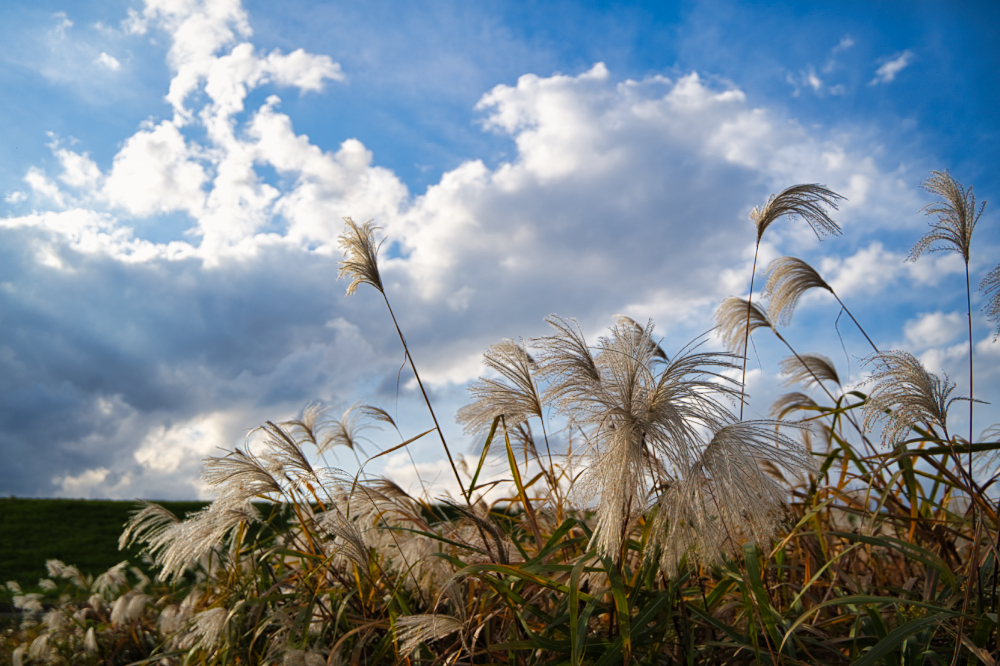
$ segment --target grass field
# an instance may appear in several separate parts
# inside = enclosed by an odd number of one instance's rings
[[[26,590],[36,591],[37,581],[46,575],[45,560],[56,559],[77,566],[84,574],[97,575],[125,559],[142,567],[137,547],[119,552],[118,541],[124,524],[139,505],[133,501],[15,498],[0,498],[0,583],[15,580]],[[161,503],[180,517],[203,508],[208,502],[181,501]],[[0,602],[10,602],[10,594],[0,586]]]

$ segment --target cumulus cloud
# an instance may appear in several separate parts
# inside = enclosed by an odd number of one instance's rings
[[[874,78],[868,83],[871,86],[888,83],[892,82],[901,71],[911,64],[914,58],[914,54],[911,50],[906,50],[885,62],[876,70]]]
[[[362,393],[406,406],[412,388],[400,370],[401,351],[383,307],[362,292],[348,302],[335,296],[340,218],[375,219],[389,239],[382,260],[383,281],[432,396],[454,408],[466,381],[481,373],[480,352],[499,338],[544,333],[543,317],[554,311],[577,318],[594,338],[617,312],[656,320],[669,352],[706,329],[719,298],[746,291],[756,234],[746,214],[770,194],[798,182],[820,182],[849,197],[835,218],[863,249],[823,265],[837,289],[849,294],[921,277],[924,264],[884,268],[901,257],[871,240],[871,233],[904,226],[903,215],[920,208],[910,173],[880,169],[866,140],[809,127],[750,101],[740,88],[697,73],[621,81],[601,62],[578,74],[529,75],[485,91],[477,106],[483,128],[513,142],[514,154],[494,167],[476,158],[461,163],[416,195],[356,137],[325,149],[298,133],[275,93],[247,111],[250,90],[314,92],[346,76],[331,58],[302,51],[262,53],[254,44],[247,14],[238,1],[149,0],[124,26],[133,34],[167,33],[172,76],[166,96],[173,117],[143,123],[102,171],[89,155],[52,144],[61,172],[53,179],[35,167],[24,177],[43,210],[0,220],[4,238],[0,306],[17,324],[0,333],[0,410],[21,425],[0,434],[5,450],[43,441],[41,460],[59,460],[60,469],[25,459],[0,474],[0,492],[186,495],[201,493],[196,474],[201,456],[216,446],[236,446],[249,426],[289,417],[313,399],[351,404]],[[768,229],[763,255],[824,253],[808,226],[789,219]],[[176,232],[166,240],[148,232],[161,222]]]
[[[112,71],[118,71],[121,67],[120,61],[116,58],[102,51],[96,59],[95,63]]]

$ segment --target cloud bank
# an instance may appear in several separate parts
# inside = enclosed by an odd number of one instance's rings
[[[803,125],[775,110],[753,104],[738,87],[699,72],[621,81],[601,62],[578,74],[528,75],[485,92],[476,107],[483,129],[511,142],[512,158],[495,165],[471,158],[415,194],[356,137],[325,150],[297,132],[278,95],[317,93],[348,80],[338,62],[303,50],[262,52],[254,46],[248,15],[238,2],[149,1],[122,24],[129,34],[164,34],[169,40],[169,118],[145,120],[105,166],[56,136],[51,143],[56,168],[33,167],[25,176],[26,190],[6,194],[7,202],[35,207],[32,212],[0,219],[4,239],[0,302],[8,322],[0,333],[0,445],[12,462],[0,474],[0,492],[27,495],[190,497],[205,492],[197,478],[201,458],[237,445],[255,423],[290,417],[314,399],[343,406],[363,397],[414,415],[397,340],[382,306],[366,292],[346,301],[336,279],[342,216],[376,220],[389,240],[383,247],[383,281],[423,374],[446,409],[458,406],[464,384],[480,372],[479,353],[499,338],[540,334],[545,314],[576,316],[590,336],[600,332],[615,313],[656,321],[667,346],[679,346],[710,327],[711,312],[722,297],[746,292],[755,237],[746,214],[773,192],[798,182],[820,182],[848,197],[836,216],[846,236],[821,246],[808,227],[784,221],[767,232],[761,261],[788,253],[817,260],[840,243],[822,266],[839,293],[871,299],[897,282],[932,284],[956,272],[951,263],[899,266],[901,255],[876,241],[878,234],[906,228],[921,203],[914,187],[920,176],[899,164],[887,169],[866,137]],[[907,335],[930,345],[949,343],[950,316],[937,312],[908,326]],[[268,92],[264,103],[246,108],[252,90]]]

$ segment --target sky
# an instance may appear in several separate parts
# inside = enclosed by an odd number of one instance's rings
[[[805,259],[831,284],[881,349],[906,349],[968,396],[965,267],[957,253],[938,252],[907,263],[908,251],[930,227],[921,209],[935,199],[919,186],[935,170],[948,171],[983,200],[999,196],[1000,6],[995,3],[629,2],[271,2],[227,0],[37,1],[0,4],[0,401],[0,495],[170,499],[208,497],[200,461],[241,445],[254,426],[294,418],[316,401],[338,413],[360,400],[393,413],[406,439],[431,427],[384,303],[369,286],[348,298],[337,276],[343,216],[379,225],[385,288],[453,450],[475,458],[477,444],[454,421],[489,344],[544,335],[549,313],[575,318],[592,342],[622,314],[653,324],[668,355],[713,327],[713,311],[724,298],[748,293],[756,235],[747,213],[790,184],[821,183],[847,198],[832,215],[844,234],[820,241],[801,220],[780,220],[763,237],[759,267],[784,254]],[[830,356],[847,386],[862,385],[869,346],[828,294],[805,296],[783,335],[799,350]],[[1000,420],[1000,348],[981,293],[972,291],[976,396],[975,433]],[[788,353],[774,337],[758,331],[748,369],[749,416],[761,419],[784,388],[778,361]],[[1000,258],[1000,216],[988,204],[974,234],[970,265],[973,290]],[[422,477],[449,485],[439,443],[427,436],[410,446]],[[399,451],[365,467],[411,487],[416,473]],[[368,431],[367,456],[399,442],[397,433]],[[964,406],[949,416],[953,432],[969,428]],[[358,464],[341,450],[329,462],[353,471]]]

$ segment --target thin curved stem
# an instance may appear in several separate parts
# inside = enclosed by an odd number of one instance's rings
[[[415,377],[442,443],[445,452],[457,482],[462,493],[468,504],[470,501],[469,492],[464,486],[445,439],[444,434],[439,424],[428,396],[420,378],[416,367],[408,348],[405,337],[402,333],[385,293],[381,292],[382,294],[404,349],[407,358],[414,373]]]
[[[836,293],[831,290],[831,292],[842,308],[846,312],[869,343],[877,354],[880,351],[854,316]]]
[[[745,330],[744,349],[744,353],[742,373],[740,404],[740,420],[742,423],[745,403],[745,387],[749,337],[752,294],[756,265],[758,257],[760,240],[759,237],[755,248],[755,252],[747,302],[747,313]]]

